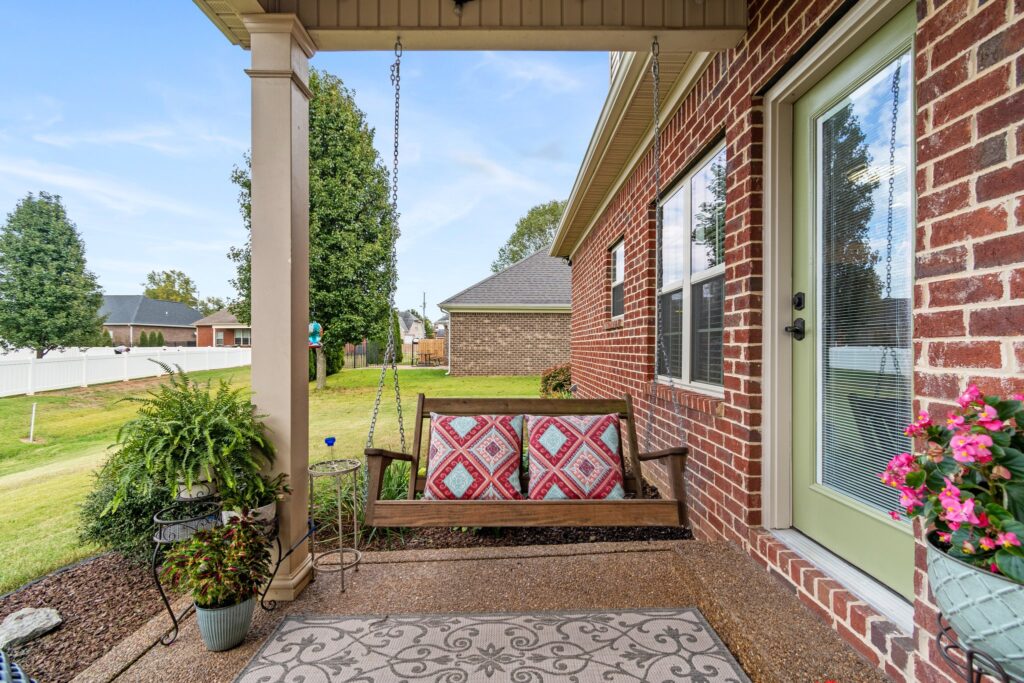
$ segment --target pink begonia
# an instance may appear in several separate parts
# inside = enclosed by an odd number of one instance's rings
[[[996,539],[996,543],[1006,548],[1010,548],[1012,546],[1021,546],[1021,542],[1014,532],[998,532]]]
[[[887,466],[886,470],[880,477],[882,482],[893,487],[899,487],[904,485],[907,474],[915,468],[916,463],[913,455],[909,453],[901,453],[891,459]]]
[[[904,434],[911,437],[916,436],[924,432],[932,423],[928,411],[924,410],[919,413],[918,420],[906,427]]]
[[[950,442],[953,458],[959,463],[970,463],[977,462],[982,464],[991,461],[992,457],[988,449],[993,443],[992,438],[984,434],[960,433],[953,437]]]
[[[1011,479],[1012,475],[1008,468],[1002,465],[997,465],[992,468],[991,472],[991,476],[994,478]]]
[[[958,397],[957,402],[962,408],[966,409],[972,405],[981,402],[983,396],[979,388],[975,385],[971,384],[964,393]]]
[[[998,419],[998,414],[995,408],[986,404],[982,410],[978,414],[978,424],[991,431],[997,431],[1002,429],[1004,423]]]
[[[991,562],[989,568],[990,572],[998,574],[1001,573],[998,568],[998,567],[995,562]]]
[[[906,509],[909,515],[915,507],[924,507],[924,501],[921,494],[925,491],[925,486],[921,486],[917,490],[905,486],[900,488],[900,505]]]
[[[974,525],[979,525],[980,521],[975,512],[975,503],[973,499],[968,499],[962,502],[947,498],[943,503],[943,513],[941,516],[953,529],[953,524],[968,523]]]
[[[893,520],[898,521],[901,519],[901,515],[899,512],[895,511],[889,511],[889,515]]]
[[[949,477],[944,477],[944,487],[938,494],[941,503],[944,507],[948,499],[959,503],[960,495],[960,491]]]
[[[1020,401],[1024,401],[1024,394],[1019,393],[1015,393],[1011,395],[1011,400]]]
[[[950,412],[947,418],[947,426],[951,429],[958,430],[964,426],[965,422],[965,418],[961,415]]]
[[[964,554],[973,554],[976,550],[973,544],[969,541],[965,540],[962,547]]]
[[[989,551],[995,549],[996,545],[995,541],[991,537],[985,536],[980,539],[979,544],[983,549]]]
[[[951,534],[946,532],[938,532],[937,536],[941,542],[949,543],[951,539]]]

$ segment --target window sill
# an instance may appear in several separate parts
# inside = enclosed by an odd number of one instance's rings
[[[618,317],[612,319],[605,324],[604,329],[607,331],[622,329],[624,326],[624,321],[622,317]]]
[[[699,388],[672,384],[660,379],[652,381],[655,395],[660,404],[671,406],[675,402],[682,408],[693,410],[710,415],[720,417],[724,416],[725,404],[724,395],[714,394]]]

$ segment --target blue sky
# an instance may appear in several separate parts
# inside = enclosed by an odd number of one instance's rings
[[[107,293],[135,293],[149,270],[179,268],[197,280],[201,295],[232,296],[227,248],[245,239],[229,174],[249,147],[249,53],[231,45],[190,1],[89,3],[62,1],[6,6],[0,33],[0,215],[6,216],[27,192],[43,190],[61,194],[86,243],[88,262]],[[489,274],[489,265],[519,217],[534,204],[568,195],[607,90],[608,70],[606,53],[406,53],[403,61],[402,154],[400,181],[403,236],[399,245],[399,307],[419,307],[425,290],[431,317],[438,315],[436,303]],[[392,93],[387,73],[393,56],[385,53],[321,53],[312,65],[340,76],[356,93],[356,100],[378,132],[377,149],[390,160]]]

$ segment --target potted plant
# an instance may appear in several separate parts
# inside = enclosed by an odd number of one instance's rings
[[[223,507],[222,518],[225,523],[234,518],[249,514],[258,522],[268,524],[273,522],[276,518],[278,502],[291,492],[291,487],[286,483],[287,475],[280,473],[272,478],[262,475],[246,480],[223,495]]]
[[[190,539],[172,547],[165,557],[162,572],[170,585],[191,593],[196,609],[198,626],[204,643],[210,651],[227,650],[241,643],[249,630],[256,601],[261,589],[272,578],[269,544],[261,526],[250,517],[239,517],[222,526],[196,532]]]
[[[1024,546],[1024,396],[1018,394],[1005,401],[997,396],[986,396],[973,384],[958,399],[959,409],[951,412],[943,425],[933,421],[925,411],[906,429],[907,436],[923,438],[925,449],[918,454],[904,453],[893,457],[881,479],[900,491],[900,503],[909,517],[925,517],[929,582],[937,604],[965,647],[989,653],[1012,675],[1024,678]]]
[[[147,481],[165,482],[179,499],[200,498],[220,491],[229,491],[256,485],[261,473],[272,461],[274,453],[262,419],[242,389],[234,389],[223,379],[215,389],[210,384],[194,381],[183,370],[160,363],[170,379],[146,396],[121,399],[139,404],[137,416],[124,424],[118,432],[116,445],[119,454],[133,453],[149,475]],[[108,510],[115,510],[138,480],[130,470],[124,470]]]

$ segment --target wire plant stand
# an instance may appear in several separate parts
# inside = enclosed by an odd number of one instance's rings
[[[359,478],[363,466],[361,461],[353,459],[333,459],[313,464],[308,468],[309,488],[309,523],[310,550],[314,572],[340,573],[342,592],[346,590],[345,575],[347,570],[353,568],[357,571],[362,558],[359,546],[360,527],[358,514],[360,493]],[[326,538],[317,537],[317,503],[315,497],[315,484],[318,479],[331,479],[337,506],[337,533]],[[345,520],[343,501],[350,491],[351,497],[352,548],[344,545]],[[349,482],[347,493],[345,484],[346,478]]]
[[[964,683],[983,683],[989,679],[1001,683],[1024,683],[1024,679],[1009,675],[995,658],[987,653],[963,648],[952,628],[941,613],[938,616],[938,632],[935,639],[939,653],[948,666],[963,678]]]

